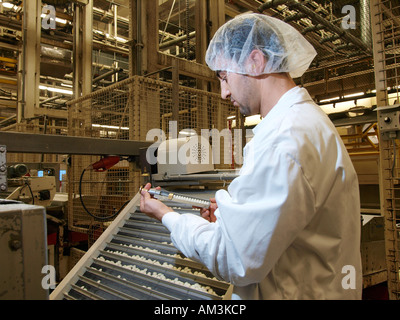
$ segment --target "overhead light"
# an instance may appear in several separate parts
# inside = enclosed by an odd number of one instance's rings
[[[55,20],[57,20],[55,21],[61,24],[67,24],[67,20],[65,19],[57,18],[57,16]]]
[[[320,103],[329,102],[333,101],[338,100],[341,98],[339,97],[335,97],[333,98],[325,99],[320,101]]]
[[[4,2],[2,3],[3,7],[4,7],[8,9],[12,9],[12,7],[15,11],[18,7],[11,3],[7,2]]]
[[[396,89],[399,89],[400,87],[400,86],[395,86],[391,87],[388,87],[387,89],[388,91]]]
[[[247,116],[245,119],[245,126],[254,126],[261,122],[261,120],[262,120],[260,115],[255,115],[253,116]]]
[[[55,21],[61,24],[67,24],[67,20],[65,19],[57,18],[56,16]],[[44,18],[48,16],[45,14],[41,14],[41,18]]]
[[[108,125],[92,124],[92,127],[98,128],[109,129],[120,130],[118,129],[125,130],[129,130],[129,128],[127,127],[121,127]]]
[[[345,98],[349,98],[353,97],[362,96],[364,95],[364,92],[360,92],[358,93],[350,94],[343,97]]]
[[[65,94],[72,95],[73,93],[73,91],[59,88],[49,87],[41,85],[39,85],[39,89],[44,90],[46,90],[51,92],[55,92]]]
[[[179,132],[179,135],[184,136],[194,136],[198,134],[193,130],[194,131],[190,130],[186,131],[187,130],[183,130]]]
[[[10,9],[13,8],[14,5],[13,4],[8,2],[5,2],[1,4],[6,8]]]

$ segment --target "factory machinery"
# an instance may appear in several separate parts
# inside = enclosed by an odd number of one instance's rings
[[[50,295],[50,299],[84,300],[111,299],[145,300],[152,299],[173,300],[177,299],[210,300],[220,300],[225,298],[230,284],[218,280],[201,264],[184,257],[172,244],[168,230],[159,222],[140,212],[140,194],[138,193],[94,244]],[[199,210],[193,209],[189,205],[175,203],[165,200],[167,204],[179,213],[184,214],[192,213],[199,214]]]
[[[216,279],[205,266],[187,258],[172,244],[169,232],[160,222],[149,217],[140,211],[140,190],[132,199],[51,294],[50,298],[55,300],[64,299],[80,300],[93,299],[122,299],[145,300],[149,299],[176,300],[221,300],[229,297],[230,287],[229,283]],[[213,176],[216,180],[221,179],[223,173],[213,170],[213,163],[187,165],[183,174],[175,170],[184,167],[178,164],[163,166],[153,166],[153,175],[148,172],[152,178],[151,182],[161,185],[163,180],[168,179],[168,184],[174,191],[170,193],[164,189],[160,191],[153,189],[149,191],[151,195],[170,206],[173,210],[181,214],[200,214],[199,207],[206,206],[210,198],[214,196],[214,191],[210,189],[194,188],[183,188],[181,183],[188,184],[192,183],[184,178],[193,179],[194,175],[204,175],[208,180]],[[158,149],[158,154],[171,152],[170,148],[164,149],[161,145]],[[189,140],[179,141],[175,146],[185,145]],[[176,173],[172,178],[175,182],[167,177],[167,172]],[[223,179],[230,179],[234,176],[225,174]],[[161,181],[154,181],[156,177],[160,177]],[[180,177],[180,184],[175,181]],[[149,168],[146,164],[142,165],[148,169]]]
[[[214,300],[229,299],[231,286],[226,282],[218,280],[201,264],[187,258],[172,244],[168,230],[159,222],[140,212],[140,195],[138,189],[133,198],[120,212],[114,220],[58,285],[50,295],[51,300],[122,299],[193,299],[198,300],[205,299]],[[200,161],[213,152],[204,143],[201,149],[193,137],[158,145],[142,148],[140,154],[143,178],[154,186],[162,186],[162,189],[151,189],[149,194],[164,202],[179,214],[199,214],[199,209],[194,209],[193,205],[197,207],[207,206],[208,200],[214,196],[215,190],[225,186],[226,181],[231,181],[239,174],[234,170],[215,170],[212,162]],[[385,281],[387,277],[384,250],[383,217],[363,214],[363,223],[362,244],[364,287]],[[179,153],[180,148],[194,149],[187,154],[195,155],[188,165],[155,162],[145,163],[153,159],[147,155],[157,155],[158,160],[166,158],[167,154]],[[10,245],[8,234],[3,232],[0,250],[4,254],[14,255],[27,251],[22,249],[33,242],[26,237],[21,238],[21,247],[16,248]],[[38,281],[35,286],[35,298],[46,299],[46,293],[39,284],[44,275],[40,271],[35,273]],[[21,203],[21,211],[12,214],[18,216],[26,216],[30,218],[31,206]],[[46,231],[45,223],[42,229],[35,228],[35,235],[40,236],[44,248],[46,244],[42,238]],[[6,273],[3,278],[10,288],[15,287],[14,282]],[[0,176],[2,183],[8,182],[5,170]],[[31,289],[23,285],[19,294]],[[4,211],[11,211],[4,206],[0,210],[5,218]],[[15,264],[19,269],[24,264],[22,260]],[[11,263],[8,269],[11,273],[16,267]],[[5,166],[5,159],[1,159],[1,164]],[[370,209],[369,203],[362,202]],[[368,208],[361,213],[369,213]],[[28,219],[23,224],[29,226]],[[29,297],[25,294],[17,297]],[[8,294],[15,294],[10,289]],[[38,268],[47,263],[43,262]]]
[[[18,299],[30,298],[35,299],[69,300],[102,299],[108,300],[121,299],[136,299],[140,300],[153,299],[174,300],[178,299],[217,300],[229,298],[230,284],[217,279],[201,264],[185,257],[171,242],[169,231],[159,222],[140,212],[140,190],[136,190],[130,201],[126,204],[97,240],[58,284],[50,294],[42,287],[45,274],[39,269],[48,264],[53,265],[52,261],[47,261],[46,216],[42,217],[44,221],[40,229],[36,227],[32,229],[26,218],[24,225],[27,230],[34,230],[35,241],[23,236],[19,248],[10,247],[8,232],[14,232],[12,226],[5,225],[6,229],[1,238],[0,251],[10,256],[25,252],[24,247],[40,240],[46,261],[42,259],[35,270],[35,282],[30,281],[27,285],[22,285],[5,274],[0,280],[9,290],[1,298]],[[215,190],[206,188],[198,176],[202,176],[208,181],[213,178],[221,183],[234,178],[235,174],[215,170],[212,162],[200,163],[200,157],[195,157],[184,169],[180,163],[165,166],[143,164],[143,176],[154,184],[168,186],[173,191],[174,197],[164,191],[159,194],[166,196],[162,200],[175,211],[182,214],[200,214],[199,208],[214,196]],[[107,154],[119,154],[129,156],[117,150],[130,150],[131,155],[137,156],[141,145],[135,142],[127,141],[116,150],[107,147],[116,148],[115,144],[102,139],[100,146],[95,150],[75,150],[86,143],[69,143],[69,137],[46,137],[37,140],[41,143],[45,139],[54,139],[48,143],[54,152],[58,152],[57,145],[73,146],[71,153],[95,152],[100,149]],[[6,211],[11,216],[31,216],[34,207],[44,213],[44,203],[39,203],[35,196],[35,206],[21,202],[17,204],[22,208],[17,212],[11,210],[8,203],[0,208],[3,218],[7,218]],[[21,260],[6,259],[8,271],[27,265]],[[2,184],[11,187],[6,170],[2,170],[0,176]],[[17,142],[20,135],[15,135],[14,143],[8,151],[15,152],[19,151]],[[186,146],[191,139],[185,139],[169,146],[179,147]],[[157,148],[157,155],[170,152],[170,148]],[[4,155],[0,160],[0,164],[6,169],[7,163]],[[28,276],[23,271],[17,275],[24,279]],[[190,148],[198,148],[198,143],[189,143]],[[190,201],[197,197],[195,210]],[[34,295],[26,295],[27,290],[35,290]],[[38,146],[34,145],[29,151],[34,152]],[[26,196],[27,200],[33,198],[30,192]],[[91,147],[97,140],[91,138]],[[179,196],[176,192],[179,187],[182,192]],[[22,192],[30,188],[22,186]],[[34,285],[33,289],[28,288],[29,283]],[[148,144],[141,147],[146,151]],[[21,146],[25,146],[21,137]],[[205,151],[211,150],[206,146]]]

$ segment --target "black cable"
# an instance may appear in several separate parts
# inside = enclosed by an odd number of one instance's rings
[[[26,186],[27,185],[31,195],[32,199],[32,205],[34,205],[35,201],[33,193],[31,188],[28,182],[26,182]]]
[[[25,186],[28,186],[28,188],[30,192],[32,200],[32,204],[33,206],[35,202],[34,200],[34,196],[31,188],[28,182],[28,181],[25,180],[25,184],[24,184],[23,188],[21,188],[19,193],[20,195],[22,191]]]
[[[83,201],[82,192],[81,193],[82,186],[82,182],[84,174],[86,170],[87,169],[84,169],[80,177],[79,187],[79,191],[80,201],[84,209],[89,215],[95,219],[99,220],[104,221],[110,220],[117,216],[125,207],[130,201],[131,200],[126,201],[121,207],[118,211],[111,216],[107,217],[99,217],[91,213],[86,207]]]

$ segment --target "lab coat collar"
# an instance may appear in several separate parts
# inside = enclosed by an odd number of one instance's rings
[[[313,101],[307,90],[298,86],[296,86],[288,91],[281,97],[277,103],[258,125],[253,129],[253,133],[256,134],[266,125],[272,121],[273,121],[279,116],[283,114],[287,109],[291,108],[295,104],[307,101]]]

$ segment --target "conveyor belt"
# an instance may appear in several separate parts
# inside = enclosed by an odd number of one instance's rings
[[[58,286],[50,296],[52,300],[66,299],[70,300],[96,300],[100,299],[113,300],[117,299],[140,300],[154,299],[173,300],[180,299],[205,300],[222,300],[228,289],[229,284],[218,280],[201,264],[184,257],[172,244],[168,230],[159,222],[138,211],[139,194],[126,207]],[[178,213],[198,213],[198,210],[174,208]]]

